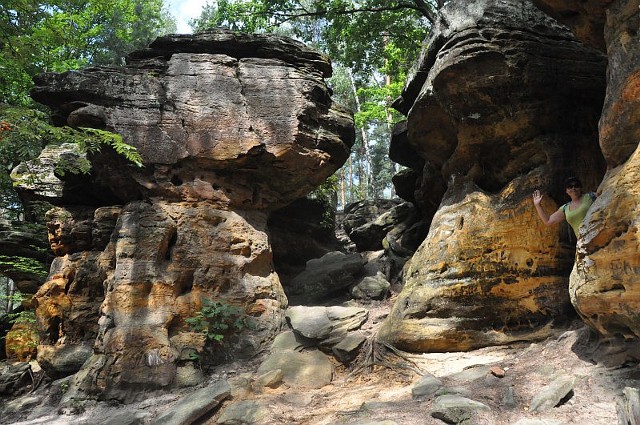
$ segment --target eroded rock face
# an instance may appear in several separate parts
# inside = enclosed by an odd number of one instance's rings
[[[519,339],[542,338],[548,325],[572,312],[566,287],[573,256],[564,227],[546,228],[539,220],[531,202],[531,193],[538,187],[548,194],[546,211],[554,211],[564,199],[560,182],[569,174],[579,174],[587,188],[595,188],[605,170],[595,131],[604,93],[605,58],[602,54],[579,43],[568,30],[524,0],[480,0],[469,3],[450,2],[443,11],[443,22],[435,27],[412,79],[395,105],[408,116],[406,141],[397,139],[426,160],[415,196],[424,211],[439,204],[426,239],[405,268],[405,286],[381,332],[381,337],[405,349],[417,351],[440,351],[463,350]]]
[[[570,11],[575,21],[597,20],[604,23],[604,32],[596,33],[604,42],[609,61],[607,77],[607,91],[599,127],[600,145],[607,161],[608,171],[598,190],[599,196],[585,219],[578,245],[575,268],[571,276],[570,289],[572,300],[576,309],[586,322],[606,338],[636,341],[640,338],[640,322],[638,318],[638,292],[637,283],[640,276],[640,266],[638,254],[638,213],[640,202],[638,190],[638,167],[639,163],[638,144],[640,128],[640,38],[638,31],[640,24],[640,0],[604,0],[579,4],[569,1],[558,0],[545,2],[551,12],[564,21],[563,10]],[[589,39],[577,30],[576,34],[582,39]],[[587,7],[593,9],[594,13],[588,13]]]
[[[640,176],[640,150],[636,149],[634,153],[624,165],[610,171],[599,188],[600,195],[590,210],[581,229],[581,237],[578,243],[576,266],[571,276],[570,293],[574,304],[581,317],[592,327],[606,337],[627,340],[640,338],[640,321],[638,315],[640,304],[640,288],[638,284],[640,275],[640,220],[638,212],[640,208],[640,189],[638,183]]]
[[[534,4],[544,11],[548,13],[559,21],[569,26],[577,38],[592,46],[604,51],[606,50],[604,36],[604,30],[607,8],[614,2],[612,0],[582,1],[578,0],[533,0]]]
[[[614,1],[608,9],[608,17],[605,28],[605,36],[609,61],[607,80],[607,91],[599,127],[600,145],[606,160],[608,168],[612,169],[625,163],[637,148],[640,135],[640,52],[638,29],[640,25],[640,1],[636,0]]]
[[[37,300],[44,332],[58,322],[59,329],[72,328],[73,282],[78,280],[85,256],[100,260],[93,276],[103,289],[104,299],[94,297],[88,338],[94,341],[92,357],[75,377],[72,390],[126,401],[140,396],[144,390],[181,385],[181,370],[194,360],[187,354],[202,351],[204,339],[184,321],[200,310],[204,299],[218,300],[241,307],[256,327],[227,337],[220,358],[255,354],[282,326],[287,301],[274,268],[267,228],[268,212],[305,195],[345,162],[354,136],[352,119],[332,102],[323,78],[330,75],[330,64],[323,56],[292,40],[266,35],[241,35],[225,31],[214,31],[188,36],[173,35],[157,39],[148,49],[132,53],[125,68],[97,68],[40,76],[33,97],[52,107],[55,119],[70,125],[102,128],[119,133],[125,142],[138,148],[145,167],[136,168],[107,148],[90,157],[93,167],[91,178],[107,185],[123,205],[117,216],[101,209],[91,214],[52,215],[50,238],[62,264],[59,274],[50,278]],[[58,344],[67,332],[51,333],[50,344]],[[47,350],[51,365],[56,364],[55,351]],[[111,218],[115,228],[110,232],[107,224]],[[48,311],[61,312],[47,317]]]
[[[516,183],[498,195],[486,195],[471,184],[449,190],[434,218],[430,233],[404,269],[406,283],[380,333],[382,337],[402,349],[422,352],[468,350],[484,346],[502,344],[516,340],[541,338],[548,335],[548,327],[555,319],[568,316],[571,310],[567,288],[567,279],[572,263],[570,246],[560,246],[556,232],[549,232],[539,220],[528,199],[523,199],[519,192],[524,190]]]
[[[120,397],[134,396],[136,391],[170,385],[175,377],[182,350],[199,351],[201,341],[195,337],[189,346],[189,329],[184,320],[200,309],[203,298],[220,299],[242,306],[255,322],[257,332],[245,334],[241,340],[225,339],[225,349],[237,356],[255,352],[269,337],[270,333],[279,322],[286,300],[277,276],[271,269],[272,258],[266,231],[266,214],[258,211],[239,213],[214,209],[209,202],[191,203],[147,202],[141,201],[128,204],[123,210],[108,251],[113,253],[115,266],[105,281],[107,296],[102,304],[97,338],[89,378],[79,385],[88,391],[102,394],[110,392],[114,375],[118,377]],[[94,376],[102,377],[96,382]]]

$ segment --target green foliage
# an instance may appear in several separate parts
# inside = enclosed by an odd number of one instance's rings
[[[34,310],[25,310],[18,313],[9,313],[8,315],[10,319],[10,323],[32,324],[36,324],[36,318]]]
[[[225,336],[238,332],[250,326],[249,320],[240,307],[235,306],[223,301],[215,301],[204,298],[201,310],[197,312],[195,316],[185,319],[191,331],[203,333],[208,340],[217,343],[221,343]]]
[[[36,324],[36,319],[35,312],[32,310],[22,310],[16,313],[10,312],[12,311],[7,312],[7,316],[9,319],[9,323],[14,324]],[[0,300],[4,302],[8,301],[8,305],[15,306],[19,306],[26,298],[23,294],[17,291],[10,295],[0,294]]]
[[[35,312],[32,310],[21,310],[16,313],[8,311],[7,316],[11,324],[24,325],[15,327],[11,330],[12,336],[12,341],[17,341],[14,343],[7,344],[6,349],[8,353],[20,351],[24,352],[30,350],[37,348],[38,340],[33,328],[36,322]],[[10,295],[0,295],[0,300],[5,300],[9,299],[9,305],[19,305],[25,300],[25,296],[18,291]],[[6,335],[2,337],[6,339]]]
[[[308,195],[311,199],[316,199],[322,202],[324,209],[322,220],[320,224],[323,228],[329,230],[334,229],[335,225],[335,211],[336,207],[339,178],[335,173],[334,175],[330,176],[318,187]]]
[[[230,0],[219,0],[214,2],[205,4],[199,17],[190,21],[190,24],[194,31],[200,31],[210,28],[222,27],[236,31],[249,32],[247,33],[261,32],[270,25],[265,4],[261,2],[241,2]]]
[[[80,130],[87,136],[91,136],[79,139],[79,145],[82,151],[89,153],[99,152],[102,146],[109,146],[126,159],[139,167],[143,167],[142,158],[135,147],[125,143],[120,135],[103,130],[87,128],[81,128]]]
[[[57,0],[45,1],[23,0],[5,0],[0,5],[0,101],[16,105],[32,105],[28,92],[33,85],[32,77],[42,72],[60,72],[93,64],[122,64],[124,56],[131,51],[145,46],[158,35],[175,31],[175,23],[163,7],[163,0]]]
[[[96,153],[104,146],[108,146],[137,166],[142,166],[142,159],[134,146],[124,143],[120,135],[101,130],[84,128],[78,129],[67,127],[56,127],[50,124],[47,114],[39,110],[0,104],[0,136],[0,208],[9,213],[9,219],[17,220],[23,209],[20,201],[14,189],[10,174],[14,167],[21,163],[34,160],[46,145],[58,145],[64,143],[75,143],[79,148],[79,153]],[[91,170],[91,164],[87,159],[79,156],[71,158],[62,156],[55,170],[60,176],[66,173],[85,174]]]
[[[390,85],[378,86],[374,85],[358,88],[357,93],[361,100],[361,109],[354,114],[355,123],[358,128],[362,128],[372,124],[382,124],[391,123],[395,124],[403,119],[402,115],[390,107],[391,102],[399,96],[402,90],[404,83],[404,75],[402,75],[402,79],[389,84]]]
[[[6,274],[11,273],[15,273],[28,274],[44,278],[48,275],[48,270],[46,270],[41,262],[35,259],[21,256],[10,256],[0,255],[0,271]]]

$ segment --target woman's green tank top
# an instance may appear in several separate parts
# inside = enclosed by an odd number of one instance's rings
[[[559,209],[564,212],[566,220],[571,226],[577,238],[578,234],[579,228],[589,208],[592,204],[595,198],[595,194],[591,193],[584,193],[581,199],[579,206],[573,210],[569,206],[570,203],[565,204]]]

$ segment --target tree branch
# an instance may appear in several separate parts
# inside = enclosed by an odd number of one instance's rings
[[[424,16],[428,19],[431,24],[435,23],[437,19],[437,12],[434,11],[434,7],[425,0],[413,0],[416,6],[416,10],[420,12]],[[437,6],[437,10],[444,5],[444,0],[438,0]]]
[[[330,13],[328,9],[320,9],[315,11],[311,11],[301,8],[291,12],[274,12],[271,16],[276,17],[282,23],[298,18],[305,17],[325,17],[330,14],[342,16],[359,13],[370,13],[389,12],[410,9],[415,11],[426,17],[431,23],[435,22],[435,16],[430,7],[424,0],[414,0],[414,2],[405,3],[403,2],[393,5],[381,7],[364,7],[353,9],[333,10]]]

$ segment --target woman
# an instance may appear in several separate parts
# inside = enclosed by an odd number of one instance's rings
[[[565,191],[571,199],[571,201],[563,205],[556,211],[550,215],[545,212],[541,204],[543,196],[538,189],[533,194],[533,202],[539,216],[546,225],[550,226],[566,220],[571,226],[577,238],[579,232],[579,228],[589,208],[597,196],[592,192],[582,194],[582,185],[580,181],[577,177],[570,177],[565,180]]]

